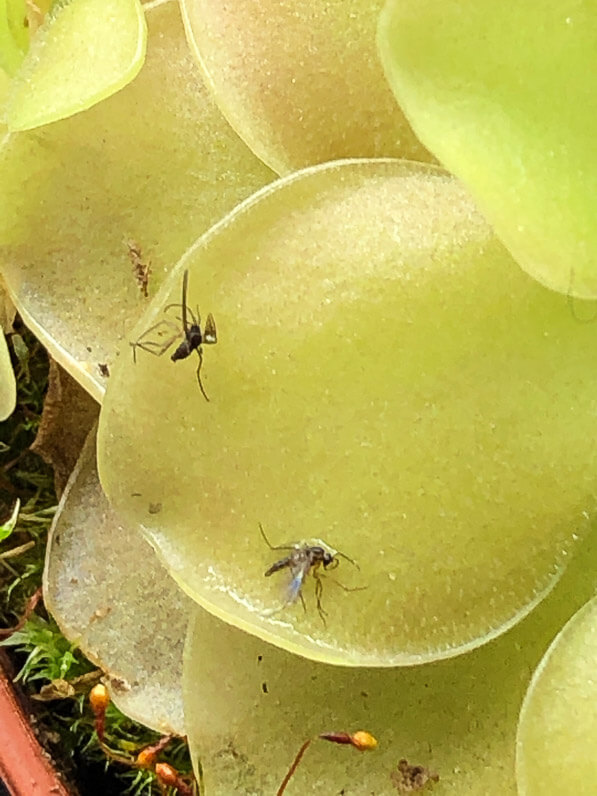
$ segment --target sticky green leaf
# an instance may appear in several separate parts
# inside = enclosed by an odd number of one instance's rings
[[[192,603],[176,586],[137,529],[124,526],[109,505],[99,485],[95,463],[95,431],[89,436],[68,484],[51,529],[44,573],[44,600],[65,636],[72,641],[105,672],[112,695],[120,708],[131,717],[161,732],[184,734],[181,691],[182,649]]]
[[[597,16],[593,4],[573,2],[546,3],[536,0],[514,4],[484,0],[472,3],[462,0],[389,0],[381,18],[378,45],[390,84],[418,135],[443,164],[466,183],[491,224],[522,268],[549,288],[583,297],[597,297],[597,226],[595,222],[595,197],[597,193],[597,94],[593,80],[597,67]]]
[[[376,53],[375,31],[383,0],[305,0],[261,0],[257,3],[244,0],[184,0],[181,4],[189,39],[219,106],[234,128],[260,158],[280,174],[310,165],[340,158],[393,156],[428,161],[433,159],[415,136],[408,122],[392,97]]]
[[[15,408],[16,404],[16,384],[15,377],[4,333],[0,329],[0,422],[4,420],[11,415]]]
[[[197,241],[180,261],[129,340],[152,340],[154,353],[164,341],[162,357],[138,347],[135,363],[121,355],[109,382],[98,436],[100,477],[112,504],[130,521],[142,525],[175,578],[203,607],[272,643],[315,659],[350,665],[408,665],[459,654],[498,635],[525,615],[552,587],[594,510],[596,451],[595,443],[594,330],[575,321],[564,297],[543,288],[524,274],[497,240],[458,181],[435,167],[395,160],[332,163],[299,172],[264,189]],[[267,578],[263,574],[289,551],[268,549],[258,530],[261,522],[273,545],[326,543],[358,562],[360,570],[343,558],[333,573],[321,571],[325,625],[317,611],[314,576],[304,578],[305,607],[284,604],[293,574],[284,568]],[[204,347],[201,377],[210,401],[203,399],[197,381],[198,356],[172,362],[185,268],[189,271],[188,305],[205,320],[211,311],[217,327],[218,343]]]
[[[28,130],[78,113],[117,92],[133,79],[140,69],[145,57],[146,35],[145,19],[142,7],[138,0],[71,0],[71,3],[57,4],[48,15],[33,40],[25,58],[13,80],[6,107],[6,121],[10,130]]]
[[[140,259],[151,267],[147,294],[154,295],[166,275],[193,240],[238,203],[275,177],[235,134],[216,107],[189,52],[177,3],[169,2],[147,10],[149,33],[147,58],[137,78],[108,99],[81,113],[38,130],[5,136],[0,150],[0,265],[22,317],[55,357],[97,400],[101,400],[108,375],[111,368],[120,342],[127,348],[129,331],[149,303],[134,277],[128,244],[131,240],[140,249]]]
[[[289,785],[286,796],[321,796],[330,794],[400,796],[390,780],[401,757],[416,765],[423,765],[439,775],[439,783],[430,793],[454,796],[515,796],[515,739],[519,709],[532,672],[555,633],[593,592],[597,542],[593,532],[550,596],[518,626],[490,644],[452,660],[411,668],[375,670],[328,666],[295,656],[221,623],[199,610],[194,618],[185,650],[183,676],[186,728],[196,771],[203,771],[206,792],[212,796],[252,793],[275,794],[300,744],[323,731],[366,729],[374,734],[379,743],[374,753],[361,755],[350,748],[321,743],[312,744]],[[552,778],[538,794],[591,794],[595,778],[587,779],[587,790],[566,790],[567,781],[578,783],[574,773],[563,765],[551,768]],[[586,647],[585,692],[592,692],[591,701],[581,706],[584,713],[594,712],[593,675],[595,647]],[[594,764],[594,735],[577,746],[586,756],[581,768],[587,773]],[[565,710],[556,706],[557,716]]]
[[[0,69],[4,70],[8,75],[12,75],[16,72],[22,61],[28,45],[27,17],[25,0],[0,0]]]
[[[11,535],[16,525],[20,508],[20,501],[17,497],[15,501],[10,518],[0,525],[0,543]]]
[[[536,670],[529,688],[521,711],[517,747],[517,774],[520,796],[540,796],[553,792],[556,781],[558,796],[592,796],[597,780],[597,762],[594,752],[597,741],[597,682],[595,678],[595,661],[597,654],[597,598],[593,598],[572,618],[555,639]]]

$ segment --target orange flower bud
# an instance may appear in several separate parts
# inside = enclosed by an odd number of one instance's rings
[[[137,755],[135,762],[136,766],[140,768],[151,769],[154,765],[156,757],[155,749],[152,747],[146,747],[140,751]]]
[[[378,743],[376,738],[368,732],[360,730],[351,735],[352,745],[360,751],[371,750],[375,749]]]
[[[178,772],[170,765],[167,763],[161,762],[156,764],[155,769],[155,773],[159,781],[163,784],[170,787],[175,787],[179,781]]]
[[[377,740],[369,733],[365,731],[358,731],[353,734],[342,732],[327,732],[319,734],[319,738],[339,744],[347,744],[351,745],[360,751],[371,750],[377,746]]]
[[[110,702],[110,697],[107,689],[101,682],[92,688],[89,694],[89,698],[90,704],[95,715],[103,714]]]

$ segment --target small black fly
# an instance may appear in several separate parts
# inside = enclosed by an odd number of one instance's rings
[[[310,545],[306,544],[282,546],[273,546],[268,539],[260,522],[259,529],[264,540],[271,550],[284,550],[291,551],[288,555],[274,563],[264,574],[266,578],[283,569],[289,569],[292,577],[287,592],[287,598],[282,608],[300,599],[305,611],[306,606],[302,591],[306,576],[311,573],[315,581],[315,591],[317,610],[324,625],[326,625],[325,617],[327,613],[323,608],[321,602],[323,587],[321,568],[327,572],[335,569],[340,565],[339,557],[343,558],[359,569],[358,564],[342,552],[326,549],[321,545]],[[346,591],[360,591],[367,587],[349,588],[333,578],[329,578],[337,585]]]
[[[156,356],[162,356],[182,334],[183,338],[171,356],[172,361],[186,359],[196,350],[199,360],[196,373],[199,387],[205,399],[209,401],[201,380],[201,370],[203,362],[203,354],[202,345],[209,345],[217,343],[217,335],[215,321],[212,314],[208,314],[203,332],[198,306],[196,316],[187,304],[188,276],[188,269],[185,269],[183,278],[181,303],[168,304],[164,309],[164,313],[174,307],[181,308],[181,318],[182,328],[169,319],[163,319],[145,331],[137,341],[130,344],[133,349],[133,358],[136,363],[136,349],[139,348]],[[159,329],[170,329],[176,331],[170,337],[161,342],[147,338]]]

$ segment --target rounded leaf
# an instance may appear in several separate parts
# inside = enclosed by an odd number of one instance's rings
[[[375,31],[383,0],[258,0],[234,0],[224,3],[219,0],[183,0],[182,5],[188,36],[220,108],[232,125],[258,156],[280,174],[336,158],[393,156],[429,161],[433,158],[418,141],[389,89],[376,52]]]
[[[139,76],[122,91],[82,113],[38,130],[9,135],[0,148],[0,265],[22,317],[55,357],[97,400],[101,400],[118,345],[149,303],[144,293],[153,295],[170,269],[196,237],[247,196],[274,177],[233,132],[209,96],[187,47],[177,3],[171,2],[148,9],[149,40],[147,57]],[[133,271],[133,264],[151,269],[145,291]]]
[[[95,431],[91,431],[60,503],[49,537],[44,575],[44,602],[66,637],[79,645],[84,654],[105,671],[112,696],[122,711],[136,720],[161,732],[185,733],[181,693],[182,648],[192,604],[177,587],[137,529],[124,525],[110,507],[99,485],[95,463]]]
[[[513,630],[488,645],[455,659],[418,667],[374,670],[334,667],[293,656],[221,623],[200,609],[192,622],[184,654],[183,682],[186,727],[196,772],[203,771],[206,794],[228,796],[233,793],[275,793],[301,744],[322,732],[367,729],[379,740],[375,752],[360,755],[353,749],[313,740],[288,786],[289,794],[374,794],[400,796],[395,787],[398,761],[405,758],[412,765],[421,765],[439,775],[438,793],[465,796],[515,796],[515,737],[519,709],[530,675],[554,634],[593,591],[597,546],[594,532],[589,545],[585,545],[548,598]],[[569,770],[563,768],[556,781],[564,787]],[[545,787],[543,794],[554,793],[553,787]]]
[[[392,160],[341,162],[303,171],[262,190],[199,240],[181,260],[130,339],[136,343],[136,365],[127,351],[111,377],[98,432],[99,475],[118,513],[141,526],[185,591],[214,614],[287,649],[316,659],[351,665],[406,665],[455,655],[487,641],[520,619],[550,590],[594,507],[596,452],[593,436],[595,407],[593,331],[575,321],[564,298],[541,287],[516,266],[457,181],[435,167]],[[187,324],[200,313],[202,325],[213,312],[218,344],[203,345],[202,359],[191,349],[174,350],[181,340],[184,273],[188,271]],[[297,543],[302,550],[268,548],[259,524],[274,547]]]
[[[13,80],[6,107],[6,121],[10,130],[28,130],[72,115],[88,108],[119,90],[133,79],[143,64],[147,34],[143,9],[139,0],[72,0],[67,3],[56,3],[33,39],[28,52]]]
[[[572,2],[545,3],[537,0],[516,4],[483,0],[473,3],[462,0],[389,0],[380,21],[379,40],[380,52],[390,84],[419,137],[449,170],[465,182],[502,241],[525,270],[548,287],[584,298],[597,297],[597,232],[594,203],[597,186],[597,98],[593,77],[597,64],[597,15],[592,4]]]
[[[597,654],[597,598],[592,598],[568,623],[555,639],[536,670],[526,695],[520,717],[517,748],[517,776],[520,796],[540,796],[552,792],[556,781],[559,796],[592,796],[597,778],[597,763],[594,752],[597,741],[597,684],[595,678],[595,661]]]
[[[5,74],[12,75],[18,70],[28,46],[29,40],[27,28],[27,14],[25,0],[0,0],[0,71],[5,73],[0,75],[0,85]]]
[[[16,406],[16,384],[15,377],[4,333],[0,329],[0,422],[6,420],[12,413]]]

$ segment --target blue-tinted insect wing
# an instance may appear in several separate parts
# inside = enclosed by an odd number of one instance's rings
[[[287,603],[294,603],[299,597],[306,573],[308,570],[302,567],[296,571],[295,571],[292,579],[289,585],[287,593]]]

